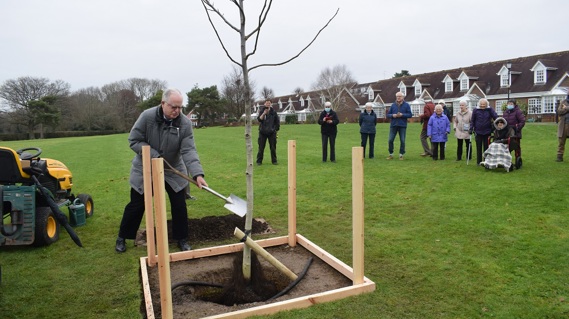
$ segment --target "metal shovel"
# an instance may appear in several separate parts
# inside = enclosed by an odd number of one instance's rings
[[[230,211],[241,217],[245,216],[247,212],[247,205],[246,201],[240,198],[233,194],[231,194],[228,198],[210,188],[202,185],[202,189],[203,189],[220,198],[225,201],[224,207]],[[193,179],[172,167],[165,159],[164,162],[169,167],[171,171],[187,180],[194,185],[198,186],[197,182],[193,180]]]

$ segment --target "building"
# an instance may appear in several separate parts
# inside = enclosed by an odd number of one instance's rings
[[[481,98],[486,98],[498,114],[502,113],[508,99],[514,99],[527,115],[529,121],[555,121],[555,104],[568,97],[569,85],[569,51],[558,52],[491,62],[453,69],[389,79],[354,85],[343,89],[337,110],[340,120],[346,122],[355,122],[367,102],[372,102],[379,122],[385,121],[385,111],[395,100],[395,94],[400,91],[405,95],[405,99],[411,106],[414,118],[411,120],[417,120],[426,102],[444,100],[447,106],[453,110],[453,116],[459,110],[458,103],[464,99],[472,110]],[[314,91],[273,98],[273,107],[278,106],[277,110],[283,123],[287,115],[297,115],[297,122],[305,122],[313,115],[317,116],[323,109],[323,105],[327,98],[319,92]],[[264,103],[255,102],[254,112]]]

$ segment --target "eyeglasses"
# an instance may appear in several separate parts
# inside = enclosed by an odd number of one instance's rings
[[[174,110],[182,110],[183,108],[183,106],[175,106],[167,102],[164,102]]]

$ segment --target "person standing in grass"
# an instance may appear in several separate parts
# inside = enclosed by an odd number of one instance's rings
[[[465,148],[467,153],[468,160],[472,159],[471,139],[471,135],[469,133],[471,125],[472,112],[470,110],[467,105],[467,102],[462,100],[459,104],[460,109],[456,115],[453,120],[454,124],[454,129],[455,135],[457,139],[457,156],[456,160],[459,161],[462,159],[463,149],[463,144],[465,144]]]
[[[394,140],[397,134],[399,134],[400,144],[399,155],[399,159],[402,161],[405,153],[405,144],[407,123],[407,119],[412,117],[412,114],[410,106],[405,100],[404,102],[404,96],[402,92],[396,92],[396,100],[391,106],[387,114],[387,118],[391,119],[390,124],[390,131],[388,141],[388,146],[389,156],[387,157],[388,161],[393,159],[394,145]]]
[[[376,115],[373,110],[373,103],[369,102],[365,104],[365,109],[360,115],[359,120],[361,139],[361,146],[363,147],[364,159],[365,157],[365,150],[368,139],[369,139],[369,150],[368,152],[370,160],[374,158],[374,144],[376,133],[376,129],[377,119]]]
[[[334,163],[336,162],[335,153],[335,141],[337,134],[337,125],[339,124],[339,120],[337,114],[331,107],[332,106],[331,102],[325,102],[324,109],[319,116],[318,123],[321,127],[322,147],[322,161],[325,162],[327,161],[327,157],[328,151],[327,152],[328,140],[330,145],[330,161]]]
[[[422,129],[420,134],[420,138],[423,149],[423,153],[419,155],[425,157],[428,156],[432,156],[431,146],[429,144],[427,133],[427,128],[428,122],[430,118],[434,113],[435,106],[432,101],[427,101],[424,107],[423,114],[420,115],[420,120],[422,125]]]
[[[566,99],[562,101],[557,109],[558,119],[558,130],[557,134],[558,138],[557,162],[562,162],[563,158],[566,140],[569,136],[569,116],[566,115],[569,111],[569,100]]]
[[[443,107],[440,103],[435,106],[435,114],[431,116],[428,122],[427,131],[427,136],[431,139],[432,151],[432,156],[433,160],[445,160],[445,144],[448,139],[448,135],[450,132],[450,121],[443,112]],[[440,157],[439,154],[439,148],[440,150]]]
[[[116,242],[115,250],[120,253],[126,251],[126,239],[135,239],[137,231],[141,223],[145,208],[144,198],[142,158],[142,146],[150,145],[150,158],[163,158],[176,169],[186,174],[190,174],[200,188],[207,185],[204,176],[204,172],[196,149],[191,121],[180,113],[183,106],[183,97],[180,91],[176,89],[166,89],[162,96],[161,104],[146,110],[140,115],[131,130],[128,139],[131,148],[135,153],[130,172],[130,201],[125,207]],[[188,243],[188,217],[185,196],[185,188],[188,184],[187,180],[168,170],[164,172],[165,188],[170,200],[171,206],[173,237],[181,251],[186,251],[192,249]]]
[[[493,128],[493,121],[498,118],[498,116],[494,109],[488,106],[488,102],[486,98],[481,98],[478,103],[478,107],[472,112],[471,125],[469,133],[472,134],[473,131],[476,134],[475,139],[476,143],[477,161],[478,166],[482,160],[483,152],[487,151],[488,145],[488,139],[492,132]]]
[[[263,107],[259,110],[259,114],[257,118],[259,122],[258,152],[256,161],[257,165],[262,165],[266,143],[268,139],[270,150],[272,165],[277,165],[276,145],[277,143],[277,133],[280,128],[280,120],[278,115],[272,107],[272,102],[267,99]]]

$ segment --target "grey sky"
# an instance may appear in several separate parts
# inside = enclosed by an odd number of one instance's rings
[[[566,23],[569,10],[569,0],[480,0],[476,1],[456,0],[404,0],[394,1],[360,0],[347,1],[333,0],[304,1],[298,0],[275,0],[261,36],[258,52],[249,62],[250,66],[262,63],[273,63],[288,59],[305,46],[339,7],[339,15],[305,53],[287,65],[256,69],[250,75],[256,81],[257,93],[264,86],[272,88],[277,96],[289,94],[298,86],[308,91],[322,69],[344,63],[358,82],[363,83],[391,77],[402,69],[417,74],[524,56],[569,50]],[[0,82],[22,76],[46,77],[52,80],[60,79],[70,83],[73,90],[94,86],[100,87],[109,83],[133,77],[164,80],[186,93],[197,83],[201,87],[219,85],[224,77],[231,72],[232,64],[221,49],[199,0],[102,0],[92,1],[70,0],[0,0]],[[239,60],[238,34],[217,23],[234,57]],[[215,0],[226,16],[237,24],[234,6],[225,0]],[[254,0],[244,2],[253,10],[261,0]]]

